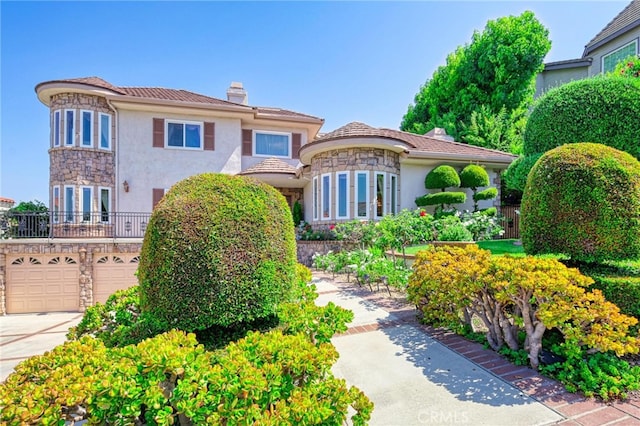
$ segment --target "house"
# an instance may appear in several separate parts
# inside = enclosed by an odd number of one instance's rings
[[[445,163],[461,168],[470,163],[484,164],[496,184],[500,174],[514,159],[512,155],[455,142],[439,129],[423,136],[389,129],[378,129],[356,121],[324,135],[319,134],[324,119],[280,108],[249,106],[247,93],[241,83],[231,83],[226,101],[184,90],[161,88],[116,86],[98,77],[44,81],[35,87],[38,99],[50,109],[51,130],[50,143],[50,203],[54,224],[66,227],[96,222],[108,225],[113,219],[111,213],[137,212],[148,213],[174,183],[191,175],[204,172],[217,172],[252,176],[279,189],[292,207],[296,201],[302,203],[306,222],[319,226],[351,219],[375,220],[404,208],[415,209],[415,198],[424,194],[424,178],[432,167]],[[102,236],[123,235],[123,231],[104,226]]]
[[[549,89],[571,81],[590,77],[612,71],[618,63],[631,55],[636,55],[640,53],[639,47],[640,41],[640,0],[632,0],[620,13],[586,44],[582,57],[568,60],[546,63],[542,72],[538,74],[536,81],[536,98]]]
[[[0,197],[0,212],[6,211],[12,208],[15,203],[16,202],[12,199],[4,197]]]

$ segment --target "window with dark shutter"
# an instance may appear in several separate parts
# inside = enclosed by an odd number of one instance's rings
[[[153,148],[164,148],[165,143],[164,142],[164,119],[158,118],[153,118]]]
[[[211,150],[211,151],[215,150],[215,123],[211,122],[204,122],[204,150]]]
[[[164,192],[165,192],[164,188],[153,188],[152,197],[152,208],[156,208],[155,207],[162,198],[164,196]]]
[[[293,133],[292,136],[292,158],[295,159],[299,159],[299,151],[301,147],[301,134],[299,133]]]
[[[253,152],[252,146],[253,142],[252,140],[253,134],[253,133],[251,129],[243,129],[242,132],[242,155],[252,156]]]

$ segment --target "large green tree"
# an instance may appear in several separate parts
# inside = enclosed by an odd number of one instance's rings
[[[551,45],[547,30],[529,10],[518,16],[509,16],[488,22],[483,32],[475,32],[470,43],[458,48],[447,57],[446,65],[439,67],[416,95],[401,123],[401,130],[422,134],[434,127],[442,127],[458,140],[498,149],[508,149],[518,152],[521,142],[522,118],[532,101],[535,88],[535,76],[543,68],[543,60]],[[504,122],[506,116],[507,124],[490,124]],[[496,127],[501,134],[496,136]]]

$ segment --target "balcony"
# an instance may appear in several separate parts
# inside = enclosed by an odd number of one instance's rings
[[[47,238],[143,238],[151,213],[111,212],[78,212],[74,211],[64,212],[6,212],[0,212],[0,239]]]

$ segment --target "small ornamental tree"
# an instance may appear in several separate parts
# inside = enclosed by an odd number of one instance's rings
[[[170,189],[153,211],[142,246],[139,273],[142,310],[150,315],[167,329],[176,328],[187,331],[203,330],[212,327],[230,327],[274,316],[278,305],[288,299],[295,279],[296,252],[292,215],[284,197],[273,187],[247,177],[208,173],[194,176],[179,182]]]
[[[534,166],[529,176],[522,202],[521,215],[521,233],[524,250],[529,254],[562,253],[571,257],[572,261],[600,263],[607,260],[637,259],[640,255],[640,162],[627,153],[600,144],[582,143],[564,145],[545,153]]]
[[[490,200],[496,198],[499,193],[495,187],[486,188],[485,190],[478,191],[479,187],[489,186],[489,176],[485,169],[478,165],[470,164],[463,169],[460,173],[460,186],[463,188],[469,188],[472,190],[474,203],[474,211],[478,211],[478,202],[484,200]]]
[[[429,190],[440,189],[442,193],[436,194],[429,194],[416,198],[415,201],[418,207],[434,205],[439,205],[441,210],[444,210],[445,205],[464,203],[466,200],[466,194],[463,192],[445,192],[446,188],[455,187],[460,187],[460,178],[456,170],[452,167],[448,165],[440,165],[429,172],[425,178],[425,188]]]

